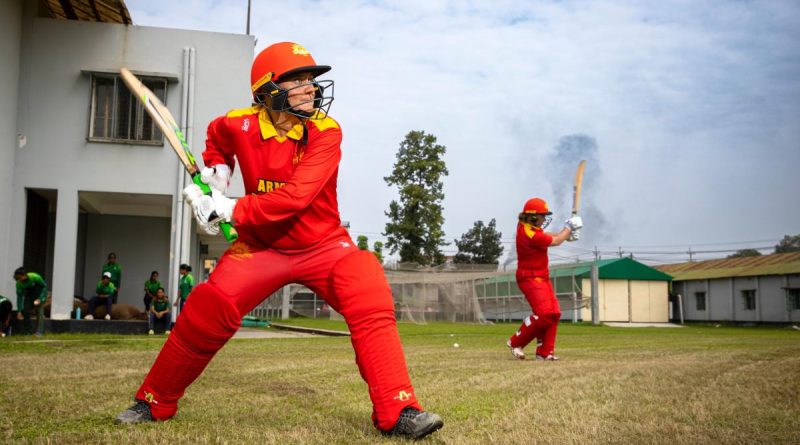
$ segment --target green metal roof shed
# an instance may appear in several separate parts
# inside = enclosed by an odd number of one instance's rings
[[[651,281],[672,281],[672,276],[630,258],[624,258],[610,259],[597,261],[599,277],[601,279],[617,279]],[[583,262],[579,263],[553,266],[550,271],[551,277],[563,277],[590,278],[591,270],[593,262]]]

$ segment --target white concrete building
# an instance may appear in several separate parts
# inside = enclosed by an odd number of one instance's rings
[[[690,321],[727,321],[739,323],[784,323],[800,321],[800,252],[691,262],[659,266],[658,269],[673,276],[672,293],[682,297],[682,305],[674,305],[675,310],[683,309],[683,314],[676,313],[674,318]]]
[[[14,269],[22,265],[45,276],[52,293],[51,319],[69,318],[74,295],[91,297],[108,252],[115,252],[123,269],[119,302],[142,306],[143,284],[153,269],[159,271],[168,294],[175,295],[179,263],[193,264],[196,281],[202,281],[204,260],[213,260],[225,248],[225,242],[196,236],[190,210],[183,205],[180,193],[187,179],[175,155],[118,78],[119,67],[128,67],[160,94],[181,125],[197,157],[203,150],[207,122],[230,109],[249,106],[249,71],[255,44],[253,36],[133,26],[125,24],[52,18],[45,1],[4,0],[0,6],[0,138],[0,293],[15,301]],[[234,183],[231,194],[242,194],[242,183]],[[86,1],[66,1],[77,8]]]

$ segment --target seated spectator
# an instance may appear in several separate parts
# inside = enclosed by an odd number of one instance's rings
[[[153,300],[158,289],[161,288],[161,284],[159,280],[158,281],[159,273],[156,271],[152,271],[151,274],[150,279],[144,283],[144,289],[145,293],[144,296],[145,312],[149,313],[152,300]]]
[[[11,334],[11,329],[12,305],[11,301],[4,296],[0,295],[0,337],[4,337]]]
[[[44,303],[47,297],[47,285],[43,278],[38,274],[34,272],[28,272],[22,266],[14,271],[14,279],[16,280],[17,306],[17,318],[23,321],[23,329],[27,335],[33,334],[39,336],[43,335],[44,331]],[[36,310],[37,320],[37,330],[33,333],[32,316]]]
[[[156,322],[163,324],[165,330],[165,334],[169,335],[170,331],[169,328],[171,319],[170,310],[170,302],[164,291],[164,289],[159,287],[153,300],[149,311],[148,312],[148,324],[149,328],[148,335],[154,335],[154,326]]]
[[[113,299],[112,299],[116,289],[114,285],[111,281],[111,273],[105,271],[97,285],[96,290],[97,295],[90,299],[88,304],[87,315],[83,318],[89,320],[94,319],[94,313],[96,306],[100,303],[105,305],[107,310],[105,317],[106,320],[110,320],[112,311]]]

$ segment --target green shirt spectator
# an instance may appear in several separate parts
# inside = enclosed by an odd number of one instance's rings
[[[96,288],[96,294],[100,297],[108,297],[113,295],[116,290],[116,286],[109,280],[101,279],[103,280],[98,281]]]
[[[175,303],[179,308],[179,314],[183,309],[183,307],[187,300],[189,295],[195,284],[193,276],[191,274],[191,267],[187,264],[181,264],[179,270],[180,274],[179,285],[179,294]]]
[[[157,290],[150,309],[148,312],[148,334],[152,336],[155,332],[154,330],[156,322],[164,325],[164,331],[167,336],[170,332],[170,323],[171,319],[170,310],[170,303],[169,298],[165,293],[163,288],[158,288]]]
[[[115,287],[115,293],[112,295],[113,303],[116,303],[117,301],[118,294],[121,288],[121,278],[122,274],[121,267],[116,261],[116,254],[112,252],[108,254],[108,259],[107,263],[103,265],[102,269],[101,274],[105,274],[107,272],[111,274],[111,281]]]
[[[94,319],[94,315],[95,309],[98,304],[104,304],[106,308],[106,314],[104,318],[107,320],[111,320],[113,301],[113,296],[116,292],[116,286],[110,281],[112,273],[104,272],[96,287],[96,296],[90,299],[88,304],[87,315],[83,318],[89,320]]]
[[[168,298],[165,295],[164,298],[157,298],[153,300],[152,307],[155,312],[162,312],[166,310],[169,310],[170,306]]]
[[[16,286],[18,319],[23,320],[23,329],[26,334],[34,334],[39,336],[44,333],[44,303],[47,297],[47,285],[43,278],[38,274],[34,272],[29,272],[21,267],[14,271],[14,278],[16,281]],[[34,333],[31,319],[34,311],[36,311],[37,317],[37,328]]]
[[[195,284],[194,278],[190,272],[186,270],[186,273],[182,273],[179,282],[179,295],[182,300],[186,301],[189,295]]]
[[[163,287],[158,279],[159,275],[158,271],[152,271],[151,275],[149,280],[145,281],[144,286],[144,290],[145,292],[144,297],[145,311],[148,312],[150,308],[151,303],[156,296],[158,289]]]

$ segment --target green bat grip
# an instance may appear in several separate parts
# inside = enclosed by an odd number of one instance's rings
[[[224,236],[228,242],[233,242],[238,238],[238,234],[236,230],[230,223],[226,222],[220,222],[219,225]],[[191,177],[193,182],[200,187],[203,192],[208,195],[211,195],[211,189],[209,185],[201,181],[201,174],[197,173]],[[213,217],[210,219],[214,219]]]

